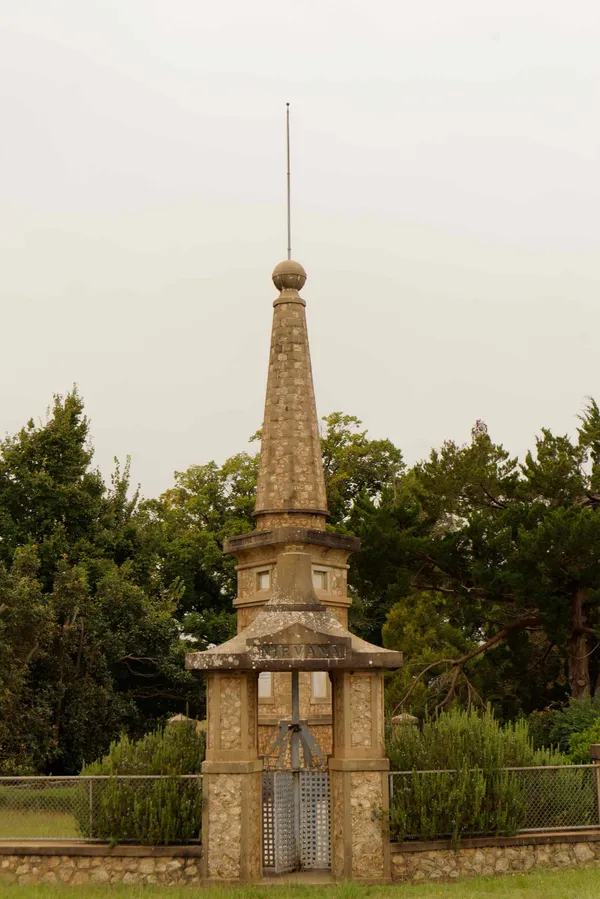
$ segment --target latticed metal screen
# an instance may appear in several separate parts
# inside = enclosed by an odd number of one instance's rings
[[[301,770],[299,774],[300,808],[300,864],[303,869],[330,868],[331,862],[330,813],[329,776],[327,772],[316,770]]]
[[[321,770],[303,769],[297,772],[285,771],[263,771],[262,810],[263,832],[263,865],[279,874],[297,869],[330,868],[331,861],[329,775]]]
[[[263,837],[263,866],[270,868],[275,868],[275,841],[274,820],[275,816],[274,797],[274,780],[275,774],[271,771],[264,771],[262,777],[262,815]]]
[[[275,856],[275,873],[282,873],[294,870],[297,866],[298,856],[296,843],[294,774],[290,771],[274,772],[274,832]]]

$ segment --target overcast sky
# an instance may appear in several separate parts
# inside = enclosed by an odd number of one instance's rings
[[[307,268],[307,309],[319,412],[342,410],[359,416],[373,435],[394,439],[412,463],[448,437],[465,442],[477,417],[512,451],[522,453],[542,426],[573,433],[586,395],[600,396],[600,5],[597,0],[339,0],[0,0],[0,302],[2,310],[0,433],[13,432],[30,417],[43,417],[53,394],[78,383],[91,419],[97,463],[108,474],[113,456],[132,456],[132,475],[148,496],[170,487],[174,471],[241,451],[261,422],[274,291],[269,274],[286,252],[284,102],[292,103],[293,255]]]

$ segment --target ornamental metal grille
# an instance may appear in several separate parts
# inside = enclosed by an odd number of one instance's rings
[[[330,868],[331,861],[329,775],[324,771],[303,769],[299,771],[263,771],[262,804],[263,842],[263,865],[279,874],[300,869]]]
[[[330,813],[329,778],[328,772],[310,770],[301,770],[299,774],[300,804],[300,864],[303,869],[330,868],[331,862]]]
[[[275,855],[275,873],[283,873],[297,869],[298,856],[296,842],[295,783],[295,775],[291,772],[274,772],[274,833]]]
[[[263,838],[263,867],[275,868],[275,841],[274,820],[275,816],[274,799],[274,772],[264,771],[262,777],[262,816]]]

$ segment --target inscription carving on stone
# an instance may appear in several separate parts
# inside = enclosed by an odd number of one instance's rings
[[[259,645],[256,648],[260,659],[282,659],[289,660],[324,659],[346,659],[346,646],[338,644],[283,644],[271,643]]]

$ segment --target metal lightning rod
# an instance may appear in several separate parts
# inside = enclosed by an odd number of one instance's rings
[[[291,186],[290,163],[290,104],[286,102],[286,136],[287,158],[287,259],[291,261]]]

